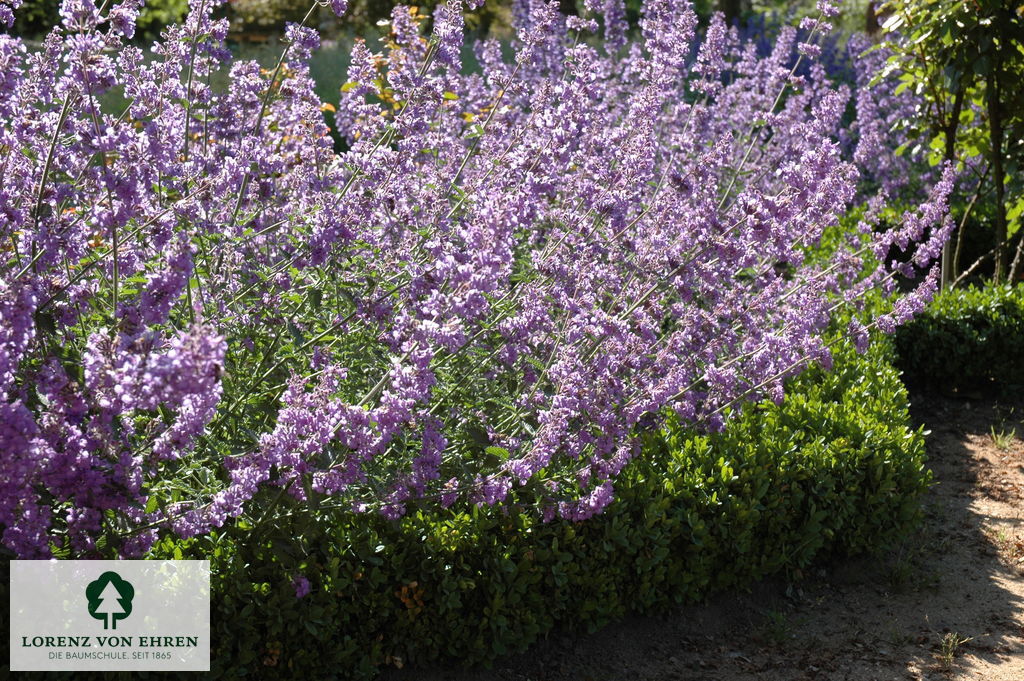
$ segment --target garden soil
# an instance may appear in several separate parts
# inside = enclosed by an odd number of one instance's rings
[[[686,607],[660,618],[632,617],[586,637],[553,633],[526,653],[498,661],[492,669],[457,670],[391,669],[383,677],[390,681],[670,681],[1024,681],[1024,402],[1000,403],[978,397],[916,398],[913,415],[928,431],[929,462],[935,482],[925,501],[925,523],[915,535],[881,557],[816,567],[812,573],[759,584],[749,593],[720,595],[699,606]]]

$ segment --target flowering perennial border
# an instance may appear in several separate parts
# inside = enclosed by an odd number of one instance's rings
[[[108,551],[141,556],[163,531],[194,537],[242,515],[266,523],[286,493],[317,509],[373,510],[397,518],[412,504],[503,503],[513,488],[529,488],[543,517],[583,520],[608,506],[617,474],[639,452],[638,435],[671,411],[684,421],[715,430],[742,399],[783,398],[783,381],[812,362],[830,363],[822,333],[834,311],[879,288],[893,296],[892,309],[869,324],[888,332],[922,307],[936,285],[934,271],[913,292],[896,296],[895,281],[929,268],[949,233],[945,204],[954,179],[949,171],[895,229],[875,232],[884,197],[871,197],[866,217],[827,263],[806,255],[857,199],[861,173],[842,120],[852,93],[813,61],[835,6],[821,1],[819,17],[781,32],[767,57],[716,16],[699,41],[695,13],[683,0],[647,0],[636,39],[629,40],[621,1],[587,2],[585,17],[565,17],[544,0],[517,2],[512,58],[493,40],[475,45],[481,73],[462,72],[463,10],[480,2],[454,0],[437,9],[429,37],[415,8],[396,7],[383,53],[357,41],[334,120],[342,144],[336,150],[307,66],[319,36],[305,25],[289,25],[282,59],[272,71],[229,57],[217,0],[193,0],[187,22],[168,29],[149,55],[129,44],[141,0],[124,0],[104,13],[88,0],[63,0],[61,25],[31,54],[19,39],[0,34],[0,169],[0,518],[4,546],[21,556]],[[872,161],[880,152],[877,107],[861,106],[860,132]],[[8,22],[18,0],[1,0],[0,19]],[[854,321],[849,333],[862,346],[868,329]],[[228,73],[226,89],[210,86],[216,72]],[[875,175],[901,166],[873,163]]]

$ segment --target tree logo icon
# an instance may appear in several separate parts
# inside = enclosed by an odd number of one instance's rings
[[[116,620],[125,619],[130,615],[132,610],[132,603],[135,593],[133,585],[112,570],[104,573],[96,580],[88,584],[86,588],[86,596],[88,600],[88,611],[91,616],[104,621],[104,629],[116,629]]]

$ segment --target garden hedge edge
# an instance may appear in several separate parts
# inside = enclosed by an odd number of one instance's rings
[[[1024,387],[1024,352],[1021,348],[1021,340],[1024,336],[1024,285],[990,285],[982,287],[956,288],[941,292],[922,313],[910,323],[898,329],[894,337],[899,356],[899,365],[905,373],[908,384],[915,388],[932,389],[1019,391]]]
[[[209,678],[372,679],[386,666],[489,664],[500,656],[524,650],[552,630],[593,631],[629,612],[655,613],[780,572],[801,570],[816,560],[875,551],[902,537],[920,518],[919,500],[931,480],[924,463],[923,431],[910,426],[907,394],[891,361],[895,355],[890,341],[879,338],[863,356],[841,347],[830,372],[815,367],[792,381],[784,404],[749,404],[718,434],[702,435],[672,425],[647,442],[648,451],[631,464],[617,488],[617,498],[603,514],[581,523],[538,521],[535,515],[510,507],[412,513],[394,523],[372,514],[343,514],[326,523],[299,512],[295,525],[264,531],[239,525],[200,539],[159,544],[152,558],[209,558],[213,564],[212,591],[213,648]],[[288,574],[310,580],[312,591],[300,599]]]
[[[262,678],[371,678],[385,665],[487,664],[500,656],[525,649],[555,627],[591,632],[628,612],[653,613],[786,570],[798,570],[823,557],[869,552],[897,539],[919,519],[919,501],[931,478],[924,466],[923,432],[910,427],[907,394],[893,365],[891,344],[881,339],[863,357],[842,348],[831,372],[814,369],[794,381],[785,403],[750,405],[720,434],[700,435],[674,426],[649,441],[647,455],[635,461],[617,487],[618,498],[606,512],[584,523],[544,522],[510,508],[414,513],[394,524],[377,517],[345,516],[322,537],[309,537],[299,569],[314,584],[311,594],[297,600],[292,584],[279,578],[282,550],[294,545],[284,534],[244,550],[237,540],[223,545],[214,590],[216,596],[214,670],[220,679],[255,673]]]

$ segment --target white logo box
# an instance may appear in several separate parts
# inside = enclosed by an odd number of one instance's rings
[[[10,562],[10,671],[209,671],[210,643],[210,561],[80,560],[18,560]]]

